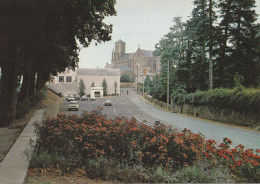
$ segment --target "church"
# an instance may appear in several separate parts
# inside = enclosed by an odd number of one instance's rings
[[[144,76],[149,75],[153,75],[159,73],[161,69],[160,57],[158,57],[154,56],[154,51],[143,50],[143,49],[138,48],[136,52],[130,53],[126,53],[126,43],[120,39],[120,40],[115,43],[115,47],[112,52],[112,57],[111,64],[107,64],[105,68],[119,68],[121,72],[121,73],[133,71],[138,78],[142,75]],[[143,81],[137,80],[141,83]]]

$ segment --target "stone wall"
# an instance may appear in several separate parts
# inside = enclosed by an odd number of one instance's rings
[[[174,104],[176,105],[173,105],[173,112],[182,113],[194,116],[195,117],[199,117],[205,119],[216,121],[224,123],[229,124],[244,126],[255,128],[259,127],[260,123],[260,112],[256,113],[250,112],[250,110],[242,110],[238,111],[233,109],[226,108],[222,108],[210,106],[196,106],[188,104],[178,105]]]
[[[131,82],[120,82],[120,87],[123,88],[133,88],[134,86],[135,85]]]
[[[43,117],[44,119],[50,117],[48,118],[52,118],[56,117],[59,111],[60,105],[60,98],[57,94],[52,92],[53,91],[47,90],[46,94],[46,98],[43,103],[44,103],[44,108]]]
[[[145,99],[146,99],[153,104],[164,109],[172,111],[173,109],[172,110],[172,105],[166,103],[158,100],[157,99],[153,99],[152,96],[148,95],[144,95]]]

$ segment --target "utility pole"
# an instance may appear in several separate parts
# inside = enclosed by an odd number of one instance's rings
[[[144,84],[145,80],[143,80],[143,97],[144,95]],[[143,75],[143,77],[144,77],[144,76]]]
[[[167,104],[169,104],[169,59],[168,61],[168,66],[167,79]]]

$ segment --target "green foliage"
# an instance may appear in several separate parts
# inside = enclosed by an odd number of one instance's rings
[[[2,82],[5,86],[2,89],[0,99],[0,126],[8,124],[12,121],[16,103],[15,96],[18,78],[23,77],[23,84],[21,96],[19,102],[29,97],[36,90],[37,91],[43,87],[50,78],[50,75],[55,75],[59,72],[63,72],[66,68],[75,69],[78,65],[78,53],[80,44],[87,48],[94,40],[95,44],[110,40],[112,31],[112,25],[104,23],[104,19],[108,16],[112,16],[116,14],[114,7],[116,1],[106,0],[99,1],[87,0],[82,1],[76,0],[67,1],[60,0],[56,1],[37,1],[37,4],[33,1],[22,1],[18,2],[6,1],[0,1],[0,8],[2,6],[0,26],[5,28],[0,30],[0,34],[7,39],[1,40],[1,44],[6,46],[0,48],[1,55],[0,62],[0,67],[3,75]]]
[[[233,173],[236,177],[236,181],[257,181],[257,171],[260,160],[260,156],[255,155],[252,150],[243,150],[242,144],[234,149],[230,148],[232,141],[227,138],[219,146],[215,146],[215,141],[211,140],[204,141],[202,134],[195,134],[186,129],[180,132],[164,125],[160,123],[152,127],[139,123],[134,119],[129,120],[124,117],[117,117],[114,119],[107,119],[101,112],[100,107],[99,110],[91,112],[84,112],[83,116],[79,118],[75,115],[68,116],[61,114],[55,119],[47,119],[41,125],[37,125],[36,130],[38,140],[35,146],[35,150],[33,162],[30,167],[44,167],[59,168],[63,174],[68,173],[78,168],[86,170],[86,175],[92,178],[110,179],[125,182],[154,182],[158,183],[165,182],[228,182],[231,176],[226,173]],[[203,161],[204,165],[199,162]],[[249,174],[249,178],[245,177]]]
[[[179,183],[227,183],[234,182],[234,178],[230,175],[228,170],[225,168],[219,167],[210,169],[210,167],[209,165],[205,167],[205,165],[198,164],[198,165],[188,167],[184,167],[184,168],[176,172],[175,175],[178,184]]]
[[[170,32],[163,37],[156,46],[155,54],[161,57],[161,61],[162,69],[160,73],[150,85],[150,94],[155,98],[162,101],[166,101],[167,79],[167,63],[169,60],[170,76],[170,89],[171,95],[176,96],[175,91],[179,91],[179,87],[185,86],[185,90],[189,93],[193,93],[199,90],[204,91],[208,89],[210,82],[209,72],[213,66],[213,83],[215,88],[225,87],[226,88],[232,88],[236,86],[237,90],[242,90],[242,84],[246,87],[254,86],[255,87],[259,85],[260,78],[259,41],[259,24],[256,23],[255,0],[200,0],[193,0],[194,7],[190,19],[186,22],[181,21],[180,17],[173,18],[174,25],[170,28]],[[219,9],[220,16],[216,16],[217,9]],[[236,77],[239,72],[239,79]],[[234,81],[234,75],[237,80]]]
[[[130,82],[130,76],[127,74],[125,73],[121,75],[120,78],[120,82]]]
[[[244,80],[244,77],[243,76],[236,72],[234,76],[234,81],[236,90],[237,89],[243,89],[243,85],[242,84]]]
[[[176,104],[181,104],[185,103],[195,105],[204,105],[215,106],[221,108],[227,108],[239,110],[244,109],[252,110],[254,112],[258,109],[260,108],[260,90],[258,89],[241,89],[243,90],[231,89],[220,88],[212,90],[203,92],[201,91],[197,91],[194,93],[187,94],[185,95],[180,95],[178,92],[177,94],[172,96]]]
[[[28,113],[32,107],[36,106],[38,103],[39,102],[46,98],[46,92],[47,88],[45,88],[40,91],[40,92],[25,99],[20,102],[17,102],[16,109],[16,118],[21,118],[27,114],[28,114]]]
[[[104,78],[102,84],[104,96],[107,96],[107,83],[105,79]]]
[[[83,80],[81,79],[80,78],[79,87],[79,95],[81,96],[85,95],[85,92],[86,88]]]

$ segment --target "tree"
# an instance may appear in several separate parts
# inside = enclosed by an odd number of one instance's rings
[[[128,75],[125,73],[121,75],[120,78],[120,82],[130,82],[130,78],[129,75]]]
[[[103,21],[106,16],[116,15],[114,7],[115,1],[109,0],[100,1],[92,0],[87,0],[83,1],[77,0],[69,0],[45,1],[37,0],[33,1],[29,0],[24,1],[0,1],[0,32],[1,36],[0,43],[0,52],[2,53],[0,57],[0,65],[2,72],[2,77],[1,84],[2,88],[0,96],[0,127],[8,125],[14,118],[16,107],[16,91],[20,76],[23,76],[23,82],[21,92],[19,96],[20,101],[35,93],[48,81],[50,74],[55,74],[64,70],[68,67],[73,68],[77,66],[79,49],[77,44],[76,39],[86,48],[94,39],[98,44],[102,41],[106,41],[111,39],[112,25],[106,25]]]
[[[107,83],[105,79],[104,78],[102,84],[104,96],[107,96]]]
[[[95,87],[95,85],[94,80],[91,84],[91,87]]]
[[[79,95],[81,96],[85,95],[85,92],[86,88],[83,80],[81,79],[80,78],[79,87]]]
[[[114,85],[115,95],[117,95],[117,82],[115,81]]]
[[[218,41],[219,47],[219,55],[217,58],[218,63],[217,67],[218,81],[218,85],[221,87],[233,87],[235,84],[234,77],[237,72],[244,77],[244,84],[246,87],[251,86],[256,86],[258,83],[258,79],[259,73],[256,69],[258,64],[257,59],[257,54],[256,49],[257,45],[256,41],[256,37],[259,27],[256,23],[256,18],[257,16],[254,9],[255,7],[255,0],[218,0],[220,12],[220,17],[218,29],[219,29]]]

